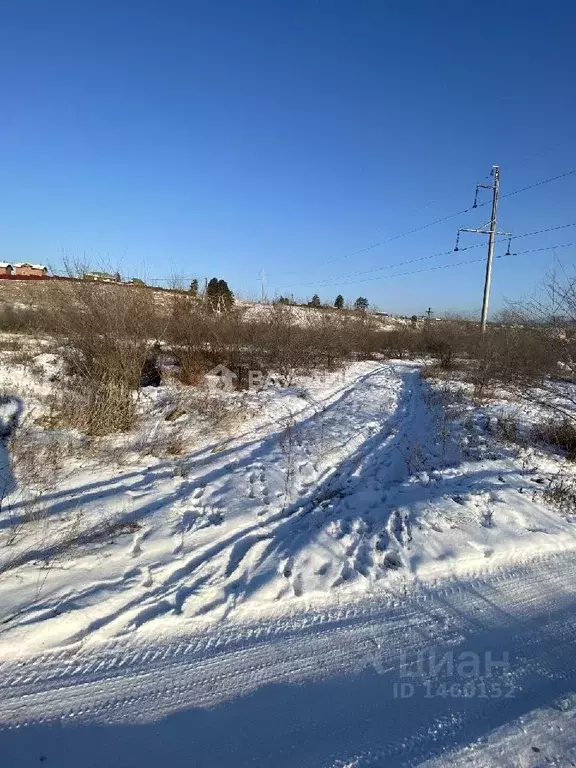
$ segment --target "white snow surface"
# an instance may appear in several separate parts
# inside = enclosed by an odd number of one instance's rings
[[[247,418],[230,433],[200,434],[180,457],[157,458],[134,453],[123,465],[71,460],[54,487],[41,493],[35,520],[13,477],[0,515],[0,750],[10,765],[107,766],[321,766],[574,765],[575,638],[576,530],[573,518],[547,505],[542,492],[550,478],[573,470],[560,456],[498,443],[490,432],[492,413],[422,380],[418,364],[365,362],[349,366],[345,372],[299,380],[295,386],[221,397],[242,398]],[[471,653],[483,661],[487,651],[506,662],[489,671],[482,666],[464,696],[462,679],[413,672],[422,656]],[[146,430],[164,429],[170,393],[161,387],[146,394],[150,413]],[[33,407],[40,383],[23,404],[8,391],[9,376],[0,376],[7,393],[0,406],[3,425]],[[2,463],[9,474],[9,439],[3,439]],[[409,697],[400,694],[401,683],[413,685]]]

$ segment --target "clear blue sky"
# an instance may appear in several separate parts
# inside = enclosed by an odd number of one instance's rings
[[[266,269],[268,290],[331,299],[340,291],[350,300],[361,294],[389,311],[476,310],[480,304],[482,263],[377,281],[386,272],[357,277],[368,282],[319,287],[323,280],[451,249],[457,225],[480,225],[489,216],[487,207],[348,258],[341,257],[470,205],[476,185],[496,162],[502,166],[502,194],[576,167],[575,44],[576,8],[572,2],[353,0],[210,0],[203,2],[1,0],[0,13],[0,259],[41,261],[59,268],[63,254],[118,266],[124,274],[160,278],[176,273],[224,277],[240,293],[258,295],[258,270]],[[576,174],[501,201],[500,226],[521,233],[576,221]],[[496,262],[492,307],[532,291],[552,263],[552,251]],[[521,240],[515,249],[576,241],[575,228]],[[423,267],[483,256],[483,248],[423,262]],[[576,248],[558,250],[557,257],[571,268]]]

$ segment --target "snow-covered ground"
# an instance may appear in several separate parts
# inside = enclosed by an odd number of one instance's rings
[[[1,714],[6,730],[0,732],[0,744],[7,766],[35,766],[43,758],[60,768],[110,766],[302,766],[363,767],[413,766],[436,757],[436,765],[568,766],[576,743],[573,715],[576,678],[573,648],[576,623],[574,592],[575,567],[573,554],[547,557],[463,579],[425,581],[327,605],[253,620],[192,627],[121,637],[96,646],[76,646],[1,664]],[[535,721],[522,730],[525,719]]]
[[[335,309],[330,305],[321,309],[297,305],[280,305],[283,312],[288,313],[293,323],[303,327],[309,327],[320,321],[326,316],[326,312],[333,313]],[[265,304],[240,300],[236,302],[236,306],[243,311],[245,319],[265,321],[269,319],[279,305],[269,303]],[[411,321],[407,318],[392,316],[370,311],[360,317],[367,318],[373,327],[382,330],[393,330],[411,325]],[[353,318],[358,318],[359,316],[346,311],[345,315],[348,319]]]
[[[183,408],[174,419],[174,387],[146,390],[140,432],[124,440],[124,453],[79,452],[80,436],[52,480],[32,499],[11,476],[0,518],[0,723],[0,754],[9,755],[8,765],[113,766],[199,765],[373,766],[406,765],[572,765],[576,737],[573,725],[576,521],[548,504],[543,490],[558,473],[573,475],[572,465],[559,456],[533,447],[498,442],[492,420],[518,403],[477,406],[456,390],[423,379],[415,362],[367,362],[350,365],[342,372],[299,378],[290,387],[273,384],[261,392],[209,394],[206,409],[223,409],[231,417],[205,420]],[[45,351],[35,363],[47,371],[33,379],[6,356],[0,379],[5,395],[0,409],[5,426],[21,408],[23,423],[36,424],[57,362]],[[178,455],[153,455],[151,435],[182,442]],[[463,659],[473,660],[473,675],[462,675]],[[9,474],[8,441],[4,443],[3,466]]]

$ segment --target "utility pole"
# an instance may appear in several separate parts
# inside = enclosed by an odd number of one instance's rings
[[[260,269],[261,290],[261,303],[264,304],[265,302],[265,273],[263,269],[261,271]]]
[[[499,181],[500,171],[499,166],[493,166],[492,170],[494,183],[492,188],[493,192],[492,207],[488,245],[488,251],[486,267],[482,309],[481,320],[481,331],[485,334],[486,328],[489,299],[494,248],[497,225],[497,212],[499,193]]]
[[[484,286],[483,299],[481,317],[481,331],[483,335],[486,330],[491,280],[495,241],[496,235],[505,235],[509,237],[508,248],[505,255],[510,255],[511,232],[497,232],[497,213],[499,196],[500,174],[500,169],[498,165],[492,166],[491,175],[493,178],[493,183],[489,185],[481,184],[477,184],[473,207],[477,208],[478,189],[492,189],[492,209],[490,221],[485,225],[477,229],[471,228],[462,228],[458,229],[455,251],[459,251],[459,240],[460,232],[470,232],[480,234],[488,234],[488,250]]]
[[[429,307],[425,314],[427,315],[428,321],[430,321],[432,313],[432,308]]]

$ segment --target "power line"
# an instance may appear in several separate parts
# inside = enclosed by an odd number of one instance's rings
[[[321,262],[319,266],[322,266],[353,257],[411,235],[469,212],[474,209],[488,205],[490,201],[485,201],[439,218],[415,228],[375,243],[343,256]],[[500,196],[500,199],[507,198],[560,179],[572,175],[576,173],[576,168],[558,175],[534,183]],[[297,272],[295,269],[281,274],[293,274]]]
[[[525,161],[542,155],[549,151],[565,145],[575,140],[576,140],[576,133],[567,138],[555,143],[535,152],[518,159],[518,160],[508,164],[504,164],[502,167],[508,170],[522,165]]]
[[[501,167],[507,170],[524,165],[527,161],[540,156],[552,150],[565,145],[576,140],[576,133],[554,144],[547,146],[527,155],[525,155],[510,163],[504,163]],[[406,215],[411,215],[430,206],[455,196],[457,192],[450,192],[420,205],[408,211]],[[489,178],[490,174],[487,174],[485,178]]]
[[[297,283],[279,286],[283,288],[315,286],[322,287],[329,287],[333,285],[339,285],[341,280],[346,280],[357,275],[371,274],[377,272],[427,260],[428,260],[453,253],[453,249],[400,262],[366,270],[359,271],[338,277],[331,278],[327,278],[319,282],[318,281],[306,283]],[[476,244],[476,245],[460,248],[461,251],[479,247],[483,244]]]
[[[439,218],[415,228],[378,242],[344,256],[329,260],[321,263],[321,266],[352,257],[411,235],[469,212],[473,210],[474,206],[466,208]],[[576,167],[561,174],[534,183],[500,196],[500,199],[507,198],[541,186],[554,181],[567,177],[576,173]],[[155,282],[171,281],[175,278],[150,278]],[[477,203],[476,208],[479,208],[488,205],[489,201]],[[187,276],[183,275],[180,279],[187,279],[193,275]],[[552,229],[543,231],[552,231]],[[527,233],[525,236],[532,233]]]
[[[572,223],[569,223],[539,230],[521,234],[519,235],[514,235],[512,239],[516,239],[531,236],[537,235],[549,232],[572,227],[576,226],[576,222]]]
[[[351,281],[347,283],[342,283],[342,285],[352,284],[391,279],[396,277],[405,276],[427,272],[469,264],[484,262],[486,258],[482,257],[477,259],[467,260],[427,268],[388,275],[380,277],[364,279],[355,281]],[[552,246],[548,246],[511,253],[508,257],[503,254],[495,257],[499,259],[531,253],[553,250],[556,248],[564,248],[576,246],[576,241],[571,243],[559,244]]]
[[[319,266],[323,266],[360,255],[377,247],[393,242],[397,240],[426,229],[453,218],[468,212],[473,209],[471,205],[470,207],[445,216],[415,228],[375,243],[353,252],[320,263]],[[298,270],[292,270],[276,274],[296,274]],[[480,207],[487,203],[481,203],[476,207]]]
[[[381,271],[424,261],[446,255],[450,255],[453,251],[453,249],[448,250],[380,267],[355,272],[345,275],[307,283],[295,283],[287,285],[285,284],[277,287],[287,288],[292,287],[304,287],[315,285],[321,287],[325,285],[338,284],[338,280],[346,280],[357,275],[371,274]],[[576,226],[576,222],[556,226],[520,234],[513,236],[512,240],[533,236]],[[171,282],[175,277],[160,277],[158,278],[150,278],[150,282]],[[465,247],[460,247],[460,251],[472,249],[482,246],[482,243]],[[195,278],[194,274],[179,276],[182,281]]]
[[[526,191],[543,185],[548,183],[568,176],[576,173],[576,168],[558,175],[535,183],[505,194],[500,196],[500,199],[506,198]]]
[[[355,256],[379,246],[384,245],[415,233],[419,232],[460,215],[464,214],[472,210],[472,206],[468,207],[468,208],[452,213],[420,226],[366,247],[360,250],[341,257],[324,262],[321,264],[329,264],[341,260]],[[481,203],[476,207],[480,207],[488,203]]]
[[[278,286],[282,288],[301,287],[315,286],[322,287],[329,287],[347,283],[341,283],[340,281],[359,275],[371,274],[388,269],[428,260],[453,253],[455,249],[451,249],[446,251],[435,253],[429,255],[366,270],[357,271],[349,274],[317,281],[305,283],[296,283]],[[517,235],[513,236],[512,241],[524,237],[533,236],[576,226],[576,222],[573,222]],[[474,245],[459,248],[459,252],[484,246],[482,242]]]

